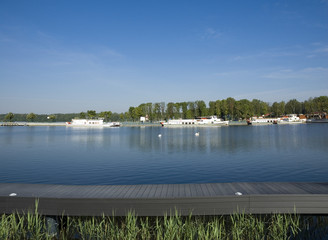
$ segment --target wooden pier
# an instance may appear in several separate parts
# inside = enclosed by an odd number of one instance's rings
[[[147,185],[96,185],[92,186],[68,185],[29,184],[9,183],[0,183],[0,213],[11,213],[15,211],[20,211],[34,210],[36,199],[39,201],[38,209],[41,214],[46,215],[95,216],[107,215],[124,216],[128,211],[132,211],[139,216],[161,216],[167,214],[174,214],[176,209],[180,215],[217,215],[230,214],[236,212],[242,212],[255,214],[278,213],[294,213],[295,209],[298,214],[328,214],[328,183],[276,183],[218,183],[196,184],[169,184]]]

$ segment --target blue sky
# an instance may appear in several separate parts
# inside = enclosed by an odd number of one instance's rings
[[[270,1],[219,1],[172,1],[168,0],[136,1],[128,0],[116,1],[49,0],[35,1],[1,0],[0,5],[0,113],[58,113],[79,112],[88,110],[122,112],[127,111],[129,107],[148,102],[171,102],[203,100],[206,102],[231,97],[238,99],[258,99],[268,102],[296,99],[303,101],[309,98],[328,94],[328,1],[320,0]]]

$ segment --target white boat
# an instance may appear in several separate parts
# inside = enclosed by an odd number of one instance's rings
[[[197,121],[194,119],[172,119],[174,120],[169,120],[166,122],[160,122],[162,126],[175,125],[193,125],[197,124]]]
[[[300,119],[301,118],[296,115],[298,114],[289,114],[286,116],[282,117],[280,123],[303,123],[305,122],[305,118],[304,120]]]
[[[289,115],[278,118],[269,118],[257,117],[253,117],[249,120],[247,121],[248,125],[258,125],[277,124],[289,124],[304,123],[305,121],[301,119],[296,115],[298,114],[287,114]]]
[[[176,126],[183,126],[202,125],[228,125],[229,123],[229,121],[224,121],[221,119],[216,117],[216,116],[213,116],[209,117],[202,117],[194,119],[177,119],[169,120],[166,122],[160,122],[162,126],[171,126],[169,125]]]
[[[229,123],[229,121],[224,121],[216,116],[212,116],[208,117],[204,117],[196,118],[197,124],[211,124],[228,125]]]
[[[262,124],[260,125],[264,124],[262,125],[269,124],[277,124],[282,120],[279,118],[270,118],[256,117],[252,117],[251,119],[247,121],[248,125],[253,125],[253,124],[255,125]]]
[[[102,120],[104,119],[72,119],[72,121],[70,122],[66,122],[66,126],[73,127],[119,127],[120,125],[120,123],[118,122],[110,122],[106,123]]]
[[[120,122],[107,122],[109,123],[105,123],[104,122],[103,127],[120,127]]]

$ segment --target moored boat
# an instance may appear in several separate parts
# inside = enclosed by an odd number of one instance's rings
[[[296,114],[289,114],[286,116],[281,117],[281,121],[278,123],[283,124],[290,124],[305,123],[305,120],[307,119],[303,118],[302,119]]]
[[[120,122],[107,122],[109,123],[105,123],[104,122],[103,127],[120,127]]]
[[[320,113],[316,113],[307,115],[306,123],[328,123],[328,114],[324,112]]]
[[[279,118],[271,118],[255,117],[250,118],[252,119],[247,120],[247,124],[250,125],[260,125],[273,124],[277,124],[282,120]]]
[[[252,117],[252,118],[247,120],[247,124],[250,125],[259,125],[278,124],[294,124],[303,123],[305,122],[305,118],[302,118],[302,119],[296,114],[288,114],[288,115],[277,118],[266,118],[262,116],[263,117]]]
[[[206,125],[204,126],[211,125],[218,125],[216,126],[223,125],[228,125],[229,123],[229,121],[223,121],[222,119],[218,118],[215,116],[211,116],[209,117],[201,117],[193,119],[175,119],[169,120],[165,122],[160,122],[162,126],[183,126],[202,125]]]
[[[66,126],[73,127],[119,127],[120,125],[120,123],[118,122],[104,122],[103,119],[72,119],[72,121],[70,122],[66,122]]]

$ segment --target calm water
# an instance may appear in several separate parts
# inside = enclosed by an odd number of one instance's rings
[[[301,125],[241,126],[235,126],[216,128],[195,128],[127,127],[108,129],[92,129],[57,127],[0,127],[0,182],[48,183],[55,184],[135,184],[180,183],[231,182],[272,181],[289,181],[328,182],[328,124],[303,124]],[[200,136],[196,137],[194,132],[200,132]],[[157,137],[160,132],[162,137]]]

